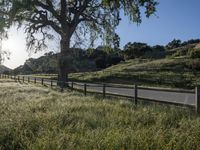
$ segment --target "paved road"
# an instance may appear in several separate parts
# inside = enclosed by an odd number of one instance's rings
[[[166,102],[170,102],[175,103],[189,105],[195,105],[195,94],[191,92],[180,92],[176,91],[176,92],[165,91],[161,91],[146,89],[142,89],[138,88],[138,97],[146,99],[162,101]],[[106,93],[116,94],[118,95],[134,97],[134,89],[128,88],[110,87],[106,87]],[[89,90],[90,90],[102,93],[103,91],[103,87],[99,85],[95,84],[96,85],[90,84],[89,85],[87,88]],[[95,87],[98,86],[100,87]]]
[[[181,104],[190,105],[194,106],[195,104],[195,94],[194,92],[186,91],[185,92],[181,91],[168,91],[149,89],[142,89],[138,88],[138,97],[141,98],[152,100],[154,100],[166,102]],[[134,90],[133,88],[119,87],[106,87],[106,93],[114,94],[119,95],[125,96],[134,97]],[[87,90],[96,92],[101,93],[103,92],[103,86],[100,84],[89,84],[88,82],[87,86]],[[83,83],[75,82],[73,87],[76,88],[83,89]],[[47,79],[45,79],[44,78],[43,83],[49,85],[51,84],[51,81]],[[41,83],[42,81],[42,79],[38,78],[37,79],[37,83]],[[53,86],[56,86],[57,84],[55,80],[53,82]],[[32,82],[33,82],[35,78],[31,77],[29,77]],[[71,82],[69,82],[70,87],[71,86]],[[27,82],[27,77],[25,79]]]

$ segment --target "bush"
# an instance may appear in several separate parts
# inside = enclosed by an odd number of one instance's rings
[[[188,53],[188,55],[192,58],[200,58],[200,48],[196,49],[190,49]]]
[[[200,70],[200,59],[198,58],[190,60],[187,64],[186,62],[186,66],[190,69],[195,70]]]
[[[148,53],[152,52],[152,50],[150,46],[149,46],[145,43],[139,43],[137,42],[131,43],[130,42],[126,44],[124,48],[124,55],[126,59],[127,59],[143,58],[144,57],[146,53]]]
[[[123,57],[117,56],[110,56],[109,58],[108,56],[107,63],[108,66],[116,65],[122,61],[125,61]]]
[[[172,49],[177,48],[181,46],[181,40],[173,39],[175,40],[173,40],[166,45],[167,50],[168,49]]]
[[[95,59],[95,63],[97,68],[99,69],[103,69],[106,68],[106,59],[101,57],[99,57]]]

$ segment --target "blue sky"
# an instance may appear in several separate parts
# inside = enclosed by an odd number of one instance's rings
[[[127,17],[123,17],[123,20],[117,30],[117,31],[121,38],[121,46],[124,46],[128,41],[132,42],[136,41],[145,42],[151,45],[162,44],[166,44],[174,38],[180,39],[184,41],[193,38],[200,38],[200,0],[158,0],[160,4],[158,5],[156,15],[158,16],[153,16],[148,19],[144,18],[143,17],[143,21],[138,27],[137,25],[133,25],[130,21],[128,21]]]
[[[159,44],[164,45],[175,38],[183,41],[188,40],[194,38],[200,38],[200,18],[199,20],[200,12],[200,0],[158,0],[159,4],[157,8],[156,16],[152,16],[148,19],[144,17],[142,23],[138,26],[130,22],[127,17],[122,17],[122,20],[117,30],[118,33],[121,39],[121,48],[128,42],[144,42],[150,45],[154,45]],[[3,42],[3,47],[10,50],[11,54],[10,56],[10,60],[6,60],[3,64],[11,68],[14,68],[18,66],[23,64],[30,56],[35,58],[40,56],[45,52],[43,52],[29,56],[25,49],[25,37],[22,30],[17,31],[14,29],[10,29],[10,37],[7,41]]]

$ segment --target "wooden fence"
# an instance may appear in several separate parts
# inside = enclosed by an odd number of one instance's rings
[[[157,102],[161,103],[170,104],[176,105],[185,106],[195,109],[196,113],[200,113],[200,88],[198,87],[195,88],[195,90],[174,89],[151,88],[145,87],[140,87],[136,84],[133,84],[135,85],[131,87],[126,85],[120,85],[108,84],[102,83],[104,84],[84,83],[76,82],[70,81],[72,82],[68,82],[68,84],[71,89],[75,89],[83,91],[84,95],[87,96],[87,93],[97,93],[102,94],[103,98],[107,97],[106,96],[106,95],[119,96],[124,97],[131,98],[135,104],[136,106],[138,102],[138,99],[144,100]],[[180,103],[169,101],[165,101],[152,99],[140,97],[138,95],[138,89],[142,89],[150,91],[155,91],[174,92],[183,93],[194,94],[195,96],[194,104],[188,104]],[[38,78],[29,76],[16,76],[10,75],[0,74],[0,79],[12,79],[18,82],[24,82],[36,84],[47,85],[51,87],[57,86],[59,81],[55,80],[42,78]],[[132,94],[133,96],[124,95],[116,93],[109,92],[108,93],[107,88],[115,88],[120,90],[121,89],[132,89]],[[94,88],[94,87],[98,89],[98,90],[95,91],[91,89]],[[61,88],[61,92],[62,91],[65,89]]]

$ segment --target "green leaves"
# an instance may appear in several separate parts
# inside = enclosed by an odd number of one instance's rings
[[[158,2],[154,0],[102,0],[103,5],[107,6],[108,7],[113,10],[118,11],[119,11],[123,10],[125,15],[128,16],[129,16],[130,20],[134,22],[141,23],[141,12],[142,6],[145,10],[145,13],[146,17],[149,17],[156,12],[156,7],[158,4]]]
[[[25,27],[25,31],[27,34],[27,44],[29,47],[36,47],[41,48],[41,46],[34,45],[34,41],[38,40],[35,34],[40,33],[44,35],[48,35],[53,30],[61,36],[61,37],[66,36],[65,38],[71,40],[71,38],[76,37],[72,40],[76,40],[78,43],[87,37],[90,37],[87,39],[93,43],[97,39],[101,38],[106,45],[110,45],[119,46],[119,37],[116,37],[115,29],[119,24],[121,20],[121,16],[122,12],[126,16],[134,23],[138,23],[138,24],[142,22],[141,13],[144,12],[147,18],[156,12],[157,0],[103,0],[99,1],[95,0],[72,0],[68,1],[60,0],[2,0],[0,3],[0,32],[3,32],[14,24],[20,27]],[[45,46],[44,37],[41,42],[43,46],[44,44]]]

